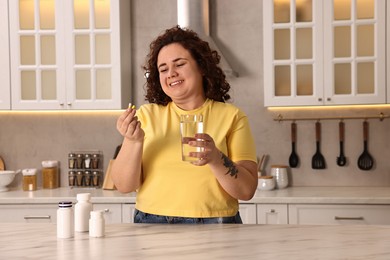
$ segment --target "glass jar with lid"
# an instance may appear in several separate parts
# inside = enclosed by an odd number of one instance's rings
[[[58,188],[59,184],[58,161],[50,160],[46,160],[48,161],[42,161],[42,178],[43,188],[46,189],[51,189]]]
[[[23,191],[35,191],[37,188],[37,179],[36,172],[37,174],[37,169],[24,169],[22,170],[23,178]]]

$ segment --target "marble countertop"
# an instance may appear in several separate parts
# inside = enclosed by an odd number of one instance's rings
[[[318,226],[294,225],[232,225],[227,224],[205,225],[171,225],[125,224],[106,225],[106,235],[101,238],[90,238],[88,233],[76,233],[74,237],[69,239],[57,239],[56,234],[56,224],[12,224],[0,224],[0,246],[1,250],[0,258],[5,259],[131,259],[277,259],[390,259],[390,226],[350,225]]]
[[[239,201],[242,203],[254,203],[277,204],[282,203],[291,204],[295,203],[324,204],[390,204],[390,187],[288,187],[290,188],[268,191],[262,191],[258,190],[253,198],[249,201]],[[39,189],[35,191],[24,191],[16,189],[5,192],[0,192],[0,204],[13,204],[36,203],[40,204],[49,203],[57,203],[62,200],[76,201],[76,193],[90,192],[91,194],[93,203],[135,203],[136,193],[123,194],[115,190],[61,187],[57,189]]]

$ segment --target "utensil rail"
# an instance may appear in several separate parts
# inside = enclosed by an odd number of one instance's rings
[[[282,121],[309,121],[313,120],[317,121],[326,120],[351,120],[362,119],[366,120],[371,119],[380,119],[378,120],[382,121],[385,119],[390,117],[390,116],[385,114],[381,112],[379,115],[365,116],[350,116],[330,117],[325,117],[327,116],[321,117],[311,117],[291,118],[286,118],[284,117],[280,114],[275,118],[272,120],[281,122]]]

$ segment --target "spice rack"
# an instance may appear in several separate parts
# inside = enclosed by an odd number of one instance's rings
[[[103,154],[101,151],[93,150],[87,151],[71,151],[68,155],[68,181],[69,187],[95,188],[99,188],[102,186],[103,174]]]

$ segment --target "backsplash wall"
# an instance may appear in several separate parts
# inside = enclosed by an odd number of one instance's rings
[[[369,110],[362,108],[341,108],[317,111],[309,110],[269,110],[263,107],[263,50],[262,37],[262,1],[254,0],[239,1],[233,0],[210,0],[211,10],[211,33],[216,43],[234,70],[240,75],[236,78],[230,78],[232,102],[244,110],[249,118],[256,143],[258,155],[269,154],[264,173],[269,174],[270,166],[274,164],[287,164],[291,152],[290,121],[279,122],[272,120],[280,113],[287,117],[300,117],[376,115],[380,113],[390,114],[390,108],[374,108]],[[39,168],[41,160],[56,159],[61,161],[61,186],[67,186],[67,156],[69,152],[75,150],[98,149],[104,152],[104,169],[108,164],[108,160],[113,156],[116,146],[121,143],[121,137],[115,129],[116,120],[121,111],[114,112],[48,113],[24,113],[0,112],[0,156],[4,159],[8,169]],[[336,158],[339,153],[338,120],[322,121],[322,136],[321,151],[327,161],[327,170],[311,170],[311,159],[315,151],[315,142],[314,121],[298,121],[297,152],[301,161],[300,167],[290,170],[291,185],[296,186],[390,186],[389,138],[390,118],[383,121],[371,119],[370,124],[369,150],[375,161],[375,168],[370,171],[360,171],[357,166],[357,158],[363,151],[362,128],[362,120],[345,120],[346,131],[345,148],[348,164],[343,167],[336,166]],[[132,67],[133,102],[138,106],[144,103],[144,80],[141,68],[147,54],[150,41],[165,29],[177,25],[176,0],[131,0]],[[12,185],[20,186],[20,177]]]

